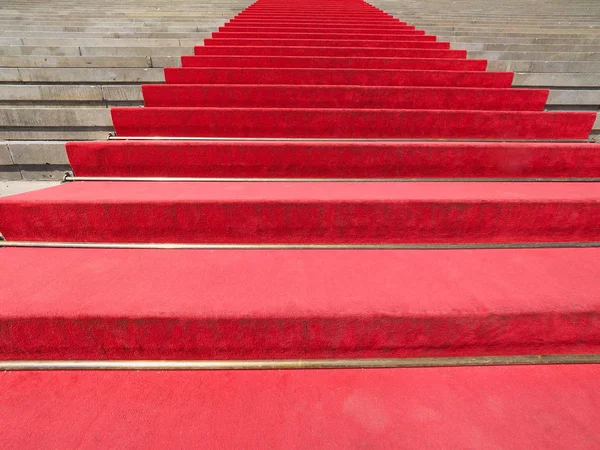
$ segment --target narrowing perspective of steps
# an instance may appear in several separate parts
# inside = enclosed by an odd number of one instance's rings
[[[34,424],[33,437],[61,448],[80,446],[180,447],[196,439],[208,448],[595,448],[599,445],[600,279],[600,147],[588,140],[597,118],[594,111],[546,111],[549,89],[512,88],[513,72],[488,70],[486,58],[472,59],[446,42],[361,0],[258,0],[181,58],[181,67],[165,68],[165,83],[143,85],[144,107],[111,108],[115,134],[109,140],[68,142],[67,153],[72,171],[59,186],[0,199],[0,261],[13,274],[0,283],[0,359],[0,381],[9,387],[0,394],[0,429],[16,449],[31,446],[22,424]],[[54,403],[71,430],[53,426],[53,413],[38,413]],[[131,436],[138,420],[150,427]]]

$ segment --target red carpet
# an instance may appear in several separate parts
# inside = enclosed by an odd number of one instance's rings
[[[600,249],[572,249],[396,251],[183,250],[3,249],[2,271],[14,273],[0,285],[0,354],[3,359],[244,359],[339,357],[383,357],[584,353],[600,353],[600,299],[596,288],[600,277]]]
[[[427,86],[450,87],[482,87],[509,88],[514,74],[504,72],[412,70],[347,69],[297,68],[261,68],[245,67],[241,68],[221,67],[197,68],[186,67],[182,68],[165,68],[165,76],[167,84],[272,84],[295,85],[345,85],[378,86]]]
[[[334,86],[241,85],[228,85],[206,84],[204,85],[143,85],[143,91],[146,107],[218,107],[226,102],[229,107],[248,108],[337,108],[348,109],[353,108],[384,109],[424,109],[535,111],[541,111],[545,106],[549,90],[454,88],[408,87]]]
[[[584,139],[588,137],[597,113],[577,112],[469,111],[378,109],[262,108],[204,108],[113,108],[111,112],[115,129],[118,134],[125,136],[204,137],[332,138],[475,139]]]
[[[142,448],[146,449],[189,448],[197,443],[204,448],[241,449],[252,448],[292,449],[321,448],[335,449],[464,448],[491,449],[594,449],[600,446],[598,434],[600,391],[597,387],[600,371],[599,366],[554,366],[550,367],[490,367],[394,370],[278,371],[248,372],[102,372],[0,373],[1,392],[0,429],[4,442],[22,450],[45,448]]]
[[[600,158],[597,146],[586,142],[596,118],[595,112],[544,112],[548,89],[512,89],[513,73],[486,71],[487,61],[468,59],[466,53],[359,0],[258,0],[181,59],[183,67],[165,68],[166,84],[143,86],[144,108],[113,108],[112,115],[118,140],[66,145],[75,176],[347,178],[344,182],[304,181],[137,182],[120,180],[86,181],[0,199],[0,231],[8,241],[139,243],[426,243],[473,243],[494,244],[556,242],[593,246],[600,236]],[[435,250],[188,250],[0,248],[0,268],[5,276],[0,284],[0,360],[87,359],[251,359],[600,354],[600,248]],[[9,448],[139,447],[312,448],[599,448],[598,366],[569,366],[273,372],[119,373],[72,372],[0,374],[0,430]],[[362,178],[402,178],[406,180],[367,181]]]
[[[420,49],[409,49],[405,48],[397,49],[388,48],[328,47],[287,47],[265,46],[261,47],[207,46],[197,46],[194,50],[195,55],[238,55],[255,56],[259,55],[282,56],[321,56],[344,57],[405,57],[428,58],[447,58],[464,59],[466,56],[466,51],[462,50],[442,50]]]
[[[434,70],[484,71],[487,65],[487,60],[475,60],[444,58],[377,58],[355,57],[319,57],[297,56],[259,56],[198,55],[182,57],[182,67],[238,67],[309,68],[348,69],[387,69]]]
[[[600,173],[600,147],[586,143],[521,143],[413,142],[307,142],[273,141],[251,142],[195,141],[133,141],[67,142],[67,152],[75,174],[82,176],[183,177],[347,178],[467,178],[476,177],[529,179],[539,177],[597,177]]]
[[[287,40],[292,39],[323,39],[323,33],[309,31],[279,32],[273,32],[269,31],[259,32],[234,32],[228,31],[216,32],[212,34],[213,38],[232,39],[252,38],[253,39],[272,39],[274,38]],[[425,35],[424,30],[409,30],[411,29],[384,33],[372,33],[366,31],[351,35],[352,40],[374,40],[429,41],[436,41],[436,36]],[[349,35],[346,30],[336,33],[327,33],[326,38],[331,39],[348,40]]]
[[[430,49],[450,49],[449,42],[435,42],[427,36],[421,36],[415,37],[411,36],[399,37],[392,41],[384,40],[364,40],[360,39],[346,40],[312,39],[277,39],[278,46],[297,46],[320,47],[328,46],[333,47],[354,47],[385,48],[407,48]],[[235,39],[207,38],[203,44],[207,46],[264,46],[272,45],[274,39]]]
[[[232,182],[212,183],[178,182],[81,182],[6,198],[0,204],[0,228],[8,240],[28,240],[110,242],[295,243],[376,243],[573,242],[600,241],[600,183],[486,183],[477,182],[431,183],[427,182],[373,183]]]

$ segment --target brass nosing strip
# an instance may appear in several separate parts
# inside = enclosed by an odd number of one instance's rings
[[[424,143],[437,142],[458,143],[462,142],[467,143],[593,143],[588,139],[500,139],[456,139],[434,138],[345,138],[341,137],[325,138],[285,137],[229,137],[221,136],[217,137],[193,136],[184,137],[170,136],[119,136],[112,134],[108,134],[108,140],[123,141],[131,140],[150,141],[212,141],[235,142],[338,142],[342,143],[361,142],[379,142],[383,143],[388,142],[420,142]]]
[[[525,183],[544,182],[561,183],[584,182],[588,183],[595,182],[600,182],[600,177],[567,177],[561,178],[555,177],[539,178],[507,178],[473,177],[469,178],[459,177],[415,178],[355,178],[323,178],[279,177],[268,178],[236,177],[139,177],[104,176],[89,177],[85,176],[74,176],[67,174],[63,178],[63,182],[199,182],[222,183],[228,182],[275,183],[287,182],[292,183],[373,183],[405,183],[410,182],[414,183],[429,182],[449,183],[460,182],[496,182]]]
[[[474,243],[444,244],[424,243],[410,244],[402,243],[380,244],[376,243],[370,244],[355,244],[347,243],[335,244],[321,243],[309,244],[293,243],[257,244],[241,243],[222,244],[216,243],[150,243],[76,242],[19,241],[3,240],[0,234],[0,247],[25,248],[77,248],[100,249],[151,249],[174,250],[440,250],[529,249],[591,248],[600,248],[600,241],[586,242],[531,242],[509,243]]]
[[[207,371],[222,370],[281,370],[314,369],[368,369],[458,367],[489,366],[544,365],[585,364],[600,364],[600,354],[580,355],[535,355],[451,357],[393,358],[339,359],[291,359],[249,360],[14,360],[0,361],[0,371],[41,371],[64,370],[101,370],[105,371],[116,370],[203,370]]]

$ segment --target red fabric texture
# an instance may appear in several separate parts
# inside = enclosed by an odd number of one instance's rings
[[[573,354],[600,354],[600,248],[489,250],[154,250],[1,248],[0,289],[0,359],[236,359],[341,358]],[[74,143],[66,147],[77,175],[259,177],[524,177],[598,177],[600,160],[595,146],[582,144],[500,143],[491,140],[587,139],[596,113],[541,112],[548,90],[511,90],[513,73],[485,72],[485,61],[467,60],[465,53],[359,0],[258,0],[182,61],[185,67],[165,69],[166,86],[144,86],[145,108],[116,108],[111,112],[119,136],[305,138],[481,139],[488,142],[249,142],[173,141]],[[0,373],[0,432],[8,448],[136,447],[305,448],[599,448],[599,366],[578,366],[211,373],[118,373]],[[8,240],[170,243],[433,243],[600,242],[600,183],[366,182],[305,183],[81,182],[0,199],[0,230]]]
[[[307,27],[300,25],[274,25],[268,24],[255,26],[251,25],[240,25],[228,24],[225,26],[219,27],[218,32],[226,33],[233,32],[242,32],[246,33],[263,32],[312,33],[319,33],[326,36],[330,34],[337,34],[351,32],[374,35],[377,34],[392,34],[416,31],[414,26],[389,27],[387,26],[383,27],[379,26],[375,27],[353,26],[343,27],[333,27],[329,25],[319,25]]]
[[[310,68],[262,68],[244,67],[240,68],[228,67],[215,67],[195,68],[188,67],[184,68],[165,68],[165,79],[168,84],[261,84],[306,85],[352,85],[375,86],[421,86],[509,88],[513,78],[513,73],[501,72],[423,70],[344,69]]]
[[[434,251],[180,251],[2,249],[14,275],[0,285],[0,357],[6,359],[99,358],[280,358],[496,355],[600,352],[597,249]],[[167,87],[144,88],[151,104],[151,92],[166,92],[204,107],[115,108],[113,114],[117,134],[124,136],[475,139],[587,139],[595,118],[595,113],[539,112],[548,91],[510,90],[513,73],[483,72],[483,62],[466,60],[466,51],[455,50],[358,1],[360,12],[373,11],[371,18],[345,13],[349,3],[340,2],[334,14],[319,16],[318,3],[270,3],[231,20],[225,29],[253,34],[240,36],[221,33],[194,50],[196,55],[213,56],[213,66],[238,55],[244,67],[166,68]],[[600,187],[592,183],[293,183],[176,183],[80,182],[0,200],[0,229],[8,239],[106,242],[301,243],[364,243],[587,242],[600,240]],[[118,169],[128,174],[159,170],[165,157],[167,174],[241,173],[313,176],[492,176],[592,176],[597,174],[596,150],[582,144],[418,143],[192,143],[125,143],[68,147],[71,158],[84,151],[82,167],[100,158],[124,160]],[[307,67],[277,66],[298,57],[317,57]],[[396,69],[373,68],[377,64],[395,64]],[[343,68],[335,58],[349,58]],[[378,58],[367,64],[358,58]]]
[[[281,56],[277,57],[269,56],[214,56],[182,56],[182,67],[252,67],[259,68],[263,67],[284,68],[316,68],[339,69],[388,69],[433,70],[482,71],[486,70],[487,60],[439,58],[395,58],[331,57]]]
[[[286,14],[285,16],[271,16],[265,15],[243,18],[245,17],[234,17],[227,23],[236,24],[254,23],[261,24],[273,23],[277,24],[294,23],[310,25],[312,24],[325,25],[368,25],[375,26],[379,25],[404,26],[406,24],[393,17],[377,17],[373,18],[355,17],[324,17],[320,18],[310,17],[291,17]]]
[[[340,33],[327,33],[325,37],[329,39],[338,39],[343,40],[352,37],[352,40],[412,40],[435,41],[436,37],[431,35],[425,36],[423,30],[404,30],[389,34],[364,32],[350,35],[344,32]],[[319,32],[312,32],[308,31],[298,32],[271,32],[267,31],[245,32],[233,32],[213,32],[212,38],[233,38],[237,39],[248,38],[258,38],[263,39],[267,38],[286,39],[322,39],[324,34]]]
[[[600,147],[592,144],[552,143],[527,143],[407,142],[316,142],[312,143],[276,141],[249,142],[193,141],[104,141],[100,142],[68,142],[66,146],[70,164],[77,176],[190,177],[356,178],[466,178],[470,177],[491,178],[597,177],[600,172]]]
[[[295,47],[299,46],[318,47],[348,47],[389,48],[430,49],[450,49],[450,42],[435,42],[435,36],[416,36],[418,37],[405,36],[392,41],[382,40],[365,40],[353,39],[340,40],[318,39],[277,39],[277,43],[279,47],[291,46]],[[267,46],[273,45],[273,39],[240,39],[208,38],[203,41],[205,46]]]
[[[142,85],[145,107],[188,107],[317,108],[334,108],[407,109],[524,111],[542,111],[550,91],[541,89],[499,89],[465,88],[402,87],[346,86],[296,86],[274,85],[225,85],[208,84],[204,85]]]
[[[120,242],[323,243],[377,243],[564,242],[600,241],[600,183],[500,183],[470,182],[439,183],[433,182],[374,183],[230,182],[205,183],[183,182],[80,182],[0,199],[0,228],[8,240]]]
[[[347,57],[405,57],[428,58],[448,58],[465,59],[467,54],[465,50],[437,50],[433,49],[387,48],[345,47],[290,47],[264,46],[260,47],[256,46],[252,47],[248,46],[244,47],[228,46],[196,46],[194,49],[194,55],[242,55],[246,56],[257,55],[286,56],[324,56]]]
[[[597,114],[590,112],[549,112],[414,110],[370,109],[227,108],[113,108],[111,112],[116,132],[120,136],[197,137],[340,138],[406,138],[410,139],[437,138],[460,139],[588,139]]]
[[[27,450],[43,447],[58,449],[91,448],[114,449],[154,449],[199,447],[207,449],[399,449],[403,448],[454,449],[594,449],[600,446],[597,429],[600,418],[599,366],[566,366],[537,367],[487,367],[395,370],[361,370],[229,372],[45,372],[1,373],[0,410],[0,431],[7,448]]]
[[[343,357],[402,357],[468,355],[599,353],[600,347],[599,249],[552,249],[428,251],[234,250],[152,250],[2,249],[1,270],[13,273],[0,284],[0,359],[245,359]]]

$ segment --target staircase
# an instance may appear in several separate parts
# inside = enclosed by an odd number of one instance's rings
[[[180,55],[190,55],[195,45],[215,31],[229,18],[248,6],[248,2],[239,0],[197,2],[189,0],[167,3],[104,0],[83,5],[71,0],[34,1],[0,0],[2,32],[0,39],[0,195],[47,185],[28,181],[60,181],[70,164],[65,152],[65,141],[104,139],[113,129],[108,108],[119,106],[137,106],[144,103],[140,83],[164,83],[163,67],[180,66]],[[376,6],[407,21],[459,50],[467,50],[470,58],[488,60],[488,71],[514,71],[513,87],[547,87],[550,91],[545,109],[552,110],[597,111],[600,107],[600,90],[598,72],[600,68],[600,33],[596,19],[600,14],[600,4],[592,0],[548,0],[541,12],[537,1],[505,0],[462,0],[449,2],[445,0],[380,1]],[[594,139],[600,131],[600,122],[596,121],[592,134]]]
[[[116,135],[107,140],[68,142],[66,149],[72,171],[59,186],[0,199],[3,265],[13,273],[0,286],[0,380],[9,388],[0,394],[0,428],[13,448],[32,448],[42,440],[56,447],[187,447],[194,441],[210,448],[598,448],[600,357],[600,151],[589,139],[597,121],[595,111],[546,110],[550,89],[514,88],[514,74],[481,58],[468,58],[465,50],[360,0],[258,0],[181,58],[181,66],[164,69],[165,82],[142,85],[144,107],[114,107],[110,109]],[[418,1],[403,6],[421,15]]]

